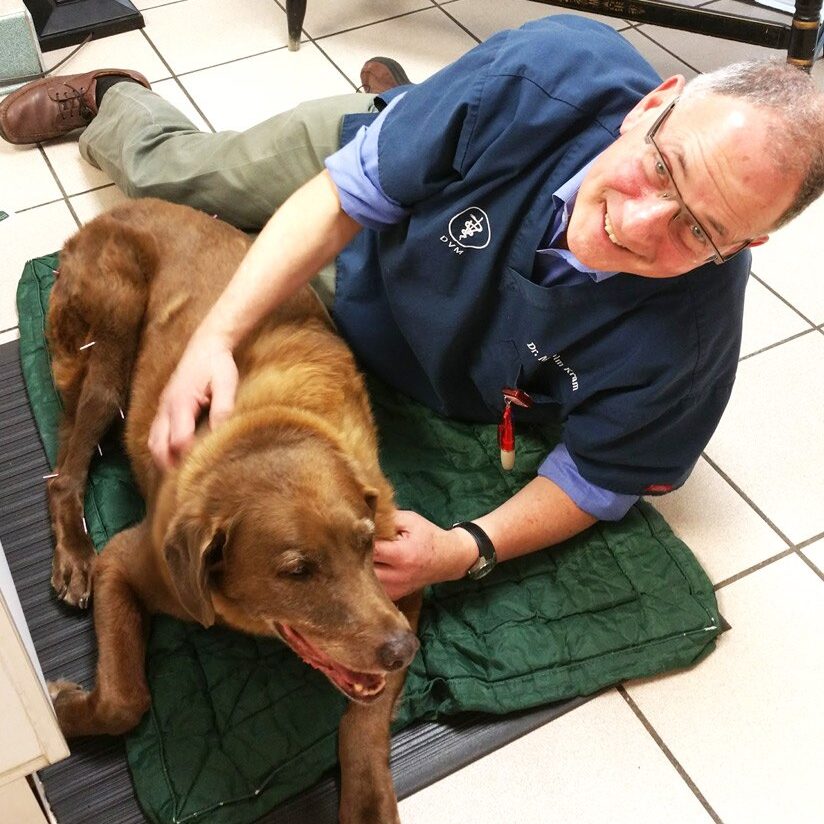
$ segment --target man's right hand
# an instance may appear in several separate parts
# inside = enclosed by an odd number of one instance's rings
[[[209,423],[214,430],[233,409],[238,377],[232,351],[263,318],[304,285],[341,251],[362,228],[359,223],[342,211],[337,189],[328,172],[324,170],[287,199],[271,218],[249,250],[226,288],[192,337],[177,368],[163,392],[149,438],[149,448],[156,463],[163,469],[171,468],[192,444],[198,416],[203,409],[210,408]]]
[[[222,339],[196,333],[189,343],[176,369],[162,393],[156,415],[150,430],[148,445],[155,462],[161,469],[170,469],[188,451],[193,441],[197,420],[202,410],[209,409],[209,425],[213,430],[226,419],[233,409],[238,380],[237,368],[230,348]]]

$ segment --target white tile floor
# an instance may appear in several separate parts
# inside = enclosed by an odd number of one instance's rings
[[[748,292],[742,364],[732,403],[686,487],[655,503],[697,554],[717,588],[722,612],[734,628],[720,640],[717,651],[692,671],[622,686],[401,803],[405,824],[591,822],[824,822],[824,798],[820,788],[824,751],[824,407],[824,243],[824,199],[754,254],[754,276]],[[280,5],[266,0],[177,0],[141,0],[147,28],[88,44],[63,71],[81,71],[109,64],[143,70],[159,91],[205,128],[240,129],[299,101],[355,89],[361,64],[375,53],[400,59],[413,80],[421,80],[496,30],[560,10],[524,0],[349,0],[333,3],[310,0],[301,51],[286,52],[286,17]],[[56,250],[79,225],[124,196],[100,173],[80,161],[72,138],[29,149],[0,144],[0,209],[16,214],[0,225],[0,344],[17,337],[14,293],[24,260]],[[633,28],[619,20],[610,20],[664,75],[679,72],[687,76],[764,50],[655,27]],[[752,8],[735,0],[707,4],[746,15]],[[45,55],[49,67],[65,55],[65,50]],[[824,64],[814,74],[824,85]]]

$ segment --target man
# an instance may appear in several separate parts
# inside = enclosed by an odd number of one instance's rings
[[[737,362],[750,248],[817,198],[824,187],[824,102],[806,74],[781,64],[744,64],[686,84],[679,75],[663,81],[613,29],[577,17],[557,16],[497,35],[420,85],[391,88],[381,99],[361,94],[307,104],[241,134],[204,135],[145,88],[145,79],[122,72],[97,77],[91,90],[40,82],[0,105],[0,133],[18,142],[44,134],[43,123],[75,105],[86,107],[81,151],[131,195],[150,194],[195,205],[245,227],[265,226],[228,288],[194,335],[162,399],[149,444],[161,466],[190,445],[199,410],[210,406],[210,424],[216,427],[232,406],[237,374],[231,351],[279,301],[324,269],[322,289],[342,332],[368,369],[443,414],[466,420],[501,421],[503,451],[510,451],[509,421],[563,420],[563,442],[545,459],[536,478],[501,506],[459,529],[443,530],[412,512],[399,513],[398,540],[376,546],[376,572],[392,598],[437,581],[481,575],[498,562],[562,541],[601,519],[619,519],[641,494],[665,493],[684,482],[719,421],[732,389]],[[395,68],[379,58],[372,68]]]

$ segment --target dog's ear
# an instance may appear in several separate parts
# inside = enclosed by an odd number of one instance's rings
[[[182,605],[189,614],[205,628],[214,624],[215,615],[209,589],[209,574],[223,559],[223,551],[227,534],[215,524],[206,524],[196,518],[180,514],[172,523],[167,533],[163,548],[164,555],[175,591]]]

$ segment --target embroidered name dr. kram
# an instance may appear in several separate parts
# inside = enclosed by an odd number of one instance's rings
[[[445,234],[440,237],[441,242],[445,243],[457,254],[463,254],[463,249],[484,249],[489,245],[491,238],[491,233],[488,216],[483,209],[476,207],[470,207],[455,215],[450,221],[448,227],[448,238]]]
[[[566,374],[570,377],[572,391],[578,391],[579,387],[578,377],[575,371],[566,365],[558,353],[554,353],[550,355],[545,354],[541,354],[537,346],[534,342],[528,342],[526,345],[529,352],[540,362],[544,362],[551,360]]]

